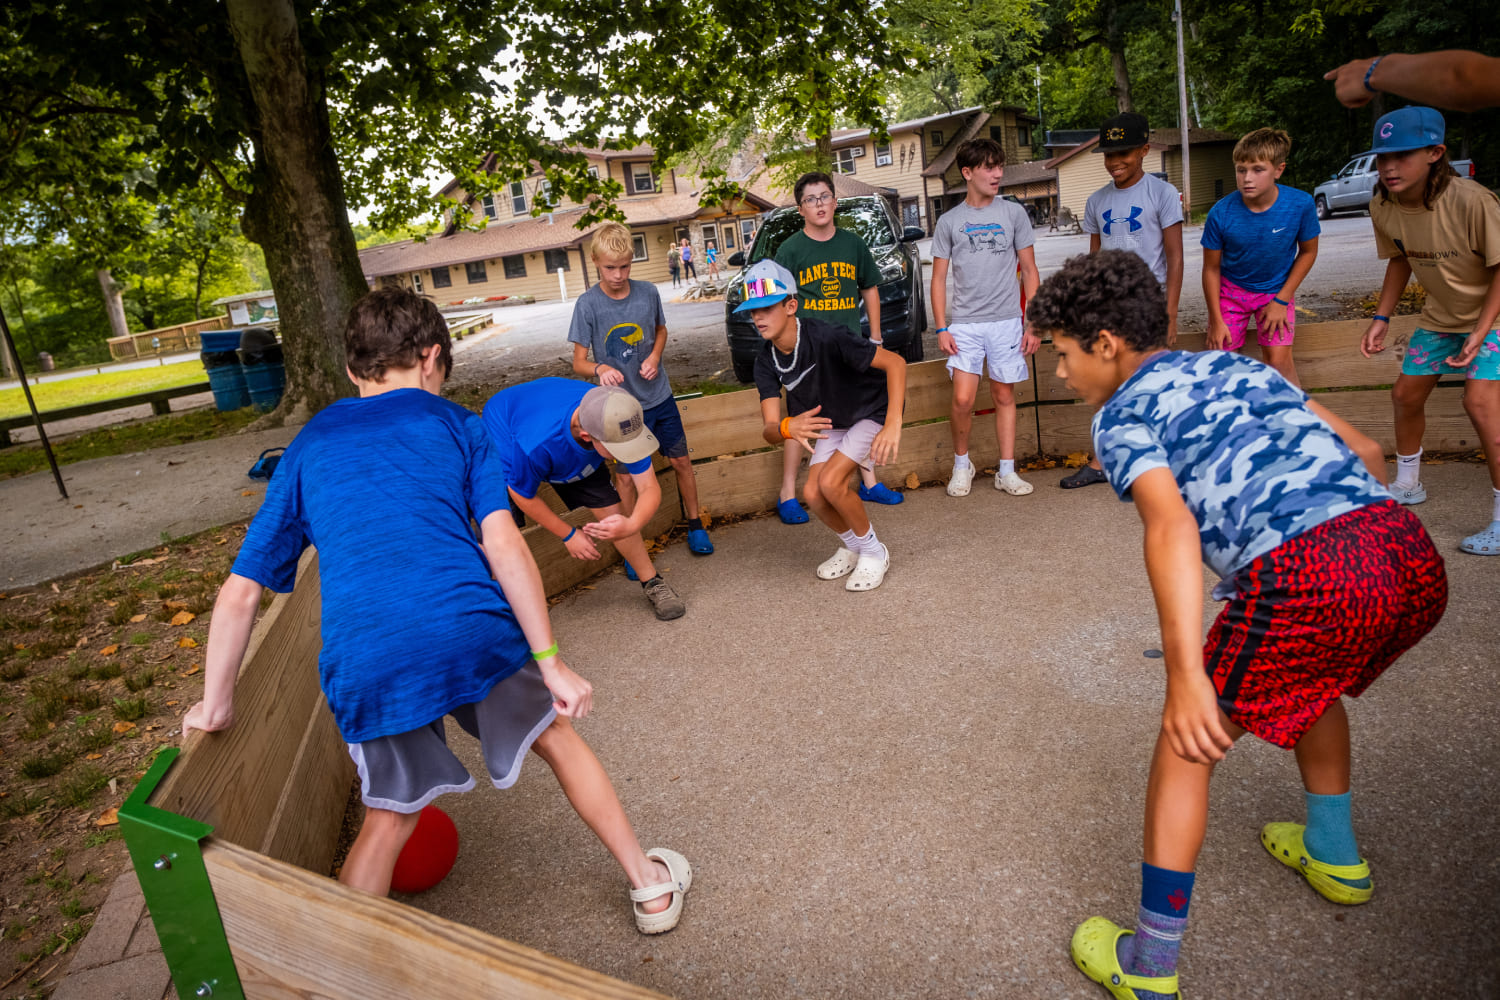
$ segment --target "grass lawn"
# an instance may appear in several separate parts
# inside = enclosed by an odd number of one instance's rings
[[[54,452],[60,465],[89,459],[129,453],[232,434],[262,415],[251,406],[225,414],[213,409],[202,409],[86,432],[61,442],[54,442]],[[0,480],[47,469],[46,457],[38,444],[28,444],[0,450]]]
[[[34,385],[30,387],[38,408],[42,412],[113,398],[206,381],[207,375],[200,361],[195,360],[168,365],[99,374]],[[0,391],[0,418],[22,415],[29,412],[22,389],[18,388]]]

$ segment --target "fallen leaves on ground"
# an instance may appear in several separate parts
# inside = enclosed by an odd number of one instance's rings
[[[146,620],[147,616],[144,612],[133,616],[129,619],[130,623],[135,624]]]
[[[163,607],[173,610],[183,610],[187,609],[188,605],[185,601],[171,600],[170,599],[163,602]]]
[[[907,489],[917,489],[920,485],[920,477],[914,472],[908,474],[905,480],[905,485]]]
[[[113,644],[100,649],[100,656],[111,656],[117,653],[119,648],[118,644]]]
[[[177,645],[180,648],[196,648],[198,645],[197,641],[191,637],[187,636],[183,636],[178,640]]]
[[[123,734],[137,727],[135,722],[125,721],[122,720],[115,723],[113,727],[113,732],[118,735]]]
[[[201,668],[200,664],[194,663],[186,670],[182,672],[182,677],[191,676],[200,672]]]
[[[255,495],[255,490],[243,490],[240,495],[243,497],[249,497]]]
[[[1087,452],[1078,451],[1068,454],[1063,461],[1064,466],[1068,468],[1078,468],[1088,463],[1089,456]]]
[[[180,611],[172,617],[169,623],[174,626],[182,626],[190,623],[195,620],[197,616],[187,611]]]
[[[106,827],[118,825],[118,808],[111,808],[104,811],[94,822],[97,827]]]

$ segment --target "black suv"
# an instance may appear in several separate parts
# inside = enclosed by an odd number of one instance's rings
[[[927,324],[921,265],[913,243],[926,235],[920,228],[899,229],[884,200],[875,195],[839,198],[834,224],[859,236],[869,247],[882,275],[879,291],[883,345],[912,363],[923,359],[922,335]],[[726,323],[728,344],[736,377],[745,384],[753,381],[754,361],[763,341],[747,315],[736,316],[733,311],[743,300],[740,286],[732,283],[726,295]],[[773,256],[783,241],[803,227],[803,219],[794,207],[777,209],[765,217],[750,253],[738,252],[727,258],[729,266],[742,267]],[[861,334],[868,339],[870,325],[861,299]]]

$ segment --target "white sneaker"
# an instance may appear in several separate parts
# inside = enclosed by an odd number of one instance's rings
[[[1003,475],[997,472],[994,481],[995,488],[1011,495],[1018,496],[1028,495],[1034,491],[1034,487],[1029,483],[1023,480],[1014,471]]]
[[[1428,498],[1425,489],[1420,482],[1410,484],[1392,483],[1388,488],[1391,496],[1403,505],[1416,505],[1423,502]]]
[[[975,474],[975,467],[970,463],[966,462],[961,465],[955,465],[950,479],[947,485],[947,495],[954,497],[962,497],[969,494],[973,478]]]

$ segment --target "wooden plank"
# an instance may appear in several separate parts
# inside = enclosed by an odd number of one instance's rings
[[[299,565],[297,589],[268,612],[241,669],[235,694],[236,724],[226,731],[209,735],[194,733],[186,742],[186,751],[152,798],[150,804],[212,824],[221,839],[256,849],[262,845],[300,751],[311,711],[321,697],[316,663],[321,646],[320,623],[321,599],[315,551],[310,548]]]
[[[1089,431],[1094,409],[1081,403],[1070,405],[1041,406],[1037,408],[1037,416],[1040,426],[1040,450],[1048,454],[1066,454],[1078,451],[1091,451],[1092,443]]]
[[[907,377],[906,407],[903,416],[904,422],[909,423],[949,417],[952,393],[951,383],[944,360],[936,360],[908,366]],[[1014,386],[1018,406],[1027,406],[1036,399],[1034,376]],[[994,406],[989,392],[988,379],[983,379],[980,384],[974,405],[975,411],[987,410]]]
[[[716,517],[756,513],[773,509],[779,496],[783,457],[782,449],[777,449],[723,459],[693,466],[698,487],[700,504]]]
[[[204,846],[204,859],[236,967],[249,1000],[397,1000],[433,996],[514,998],[518,1000],[660,1000],[662,995],[396,902],[348,888],[336,882],[212,837]]]
[[[356,775],[355,766],[324,697],[320,696],[311,709],[297,755],[259,850],[264,855],[320,873],[330,872],[336,854],[347,799]]]
[[[1294,345],[1294,357],[1299,380],[1304,388],[1315,389],[1391,385],[1398,375],[1406,344],[1417,326],[1418,316],[1397,316],[1392,321],[1387,350],[1372,358],[1365,358],[1359,351],[1359,340],[1368,325],[1368,320],[1336,321],[1299,326]],[[1049,403],[1079,398],[1055,374],[1056,354],[1045,344],[1038,356],[1037,372],[1038,398]],[[1205,350],[1203,334],[1182,334],[1176,348],[1191,351]],[[1252,332],[1244,352],[1247,356],[1261,359],[1261,353]],[[1449,381],[1462,381],[1462,375],[1456,372]]]
[[[622,560],[615,549],[609,542],[595,542],[602,557],[594,562],[574,559],[555,535],[538,525],[533,525],[522,532],[540,569],[545,592],[550,596],[568,589]],[[657,513],[642,533],[647,539],[666,532],[682,517],[680,501],[674,471],[667,469],[656,472],[662,493],[662,500]],[[586,509],[581,508],[563,516],[564,520],[575,526],[592,521],[592,514]],[[708,504],[700,497],[700,504]]]
[[[754,450],[766,446],[761,434],[762,423],[758,390],[751,388],[681,401],[679,405],[687,435],[690,456],[696,460],[716,457],[720,455]]]

